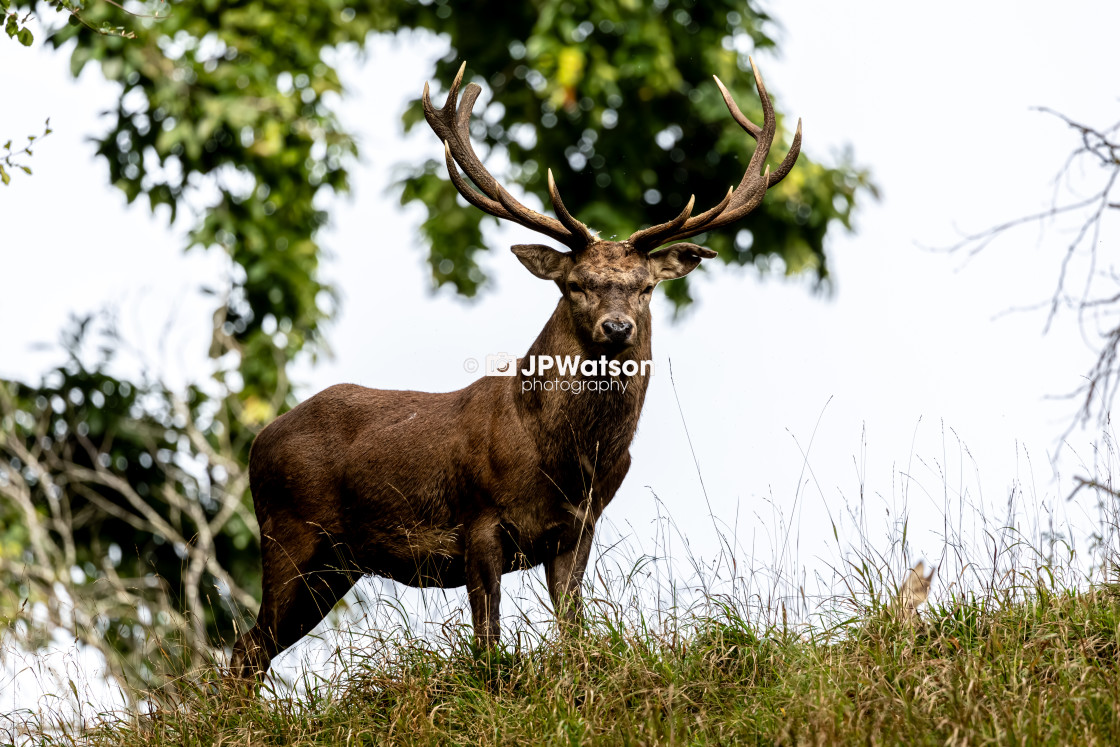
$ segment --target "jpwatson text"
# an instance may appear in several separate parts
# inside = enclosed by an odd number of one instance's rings
[[[621,375],[632,376],[640,375],[645,376],[654,374],[653,360],[630,360],[622,361],[609,359],[604,355],[597,359],[583,359],[579,356],[543,356],[526,356],[520,373],[524,376],[542,375],[551,370],[555,370],[560,376],[573,376],[579,374],[586,377],[605,376],[617,377]]]

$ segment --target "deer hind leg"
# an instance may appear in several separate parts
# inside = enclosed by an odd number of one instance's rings
[[[319,528],[308,526],[306,530],[282,541],[267,535],[262,538],[262,601],[255,625],[236,642],[231,659],[231,676],[241,679],[262,676],[268,669],[274,657],[301,639],[326,617],[338,600],[348,592],[360,577],[345,551]]]

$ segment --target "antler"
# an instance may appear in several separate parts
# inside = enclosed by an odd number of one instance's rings
[[[431,103],[428,84],[423,87],[422,104],[426,121],[445,144],[445,157],[450,177],[458,191],[468,202],[490,214],[519,224],[548,236],[576,250],[581,250],[598,239],[593,232],[569,213],[562,202],[551,171],[548,171],[548,184],[551,202],[559,220],[538,213],[521,204],[487,171],[474,151],[470,141],[469,122],[473,107],[481,91],[481,87],[473,83],[467,85],[462,93],[461,108],[457,103],[459,89],[466,66],[464,61],[453,81],[444,108],[437,110]],[[456,163],[478,188],[474,189],[459,173]]]
[[[767,189],[782,180],[791,170],[799,155],[801,142],[801,123],[800,118],[791,148],[776,171],[770,173],[769,166],[760,174],[766,160],[776,132],[776,119],[773,107],[760,75],[751,59],[750,62],[763,108],[764,122],[760,128],[745,117],[722,82],[715,76],[715,81],[733,118],[758,144],[751,158],[744,175],[737,188],[730,189],[721,202],[712,208],[696,216],[691,215],[695,200],[694,195],[679,215],[671,221],[634,232],[628,240],[636,250],[648,252],[666,243],[683,239],[738,221],[753,210],[761,203]]]

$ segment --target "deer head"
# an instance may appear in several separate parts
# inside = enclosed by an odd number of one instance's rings
[[[466,63],[459,68],[443,107],[437,110],[431,102],[427,83],[421,100],[427,122],[443,141],[448,172],[458,191],[468,202],[494,216],[520,224],[566,245],[570,251],[560,251],[544,245],[514,245],[512,251],[527,269],[539,278],[555,281],[568,303],[575,332],[588,344],[618,348],[628,347],[648,331],[650,298],[657,283],[681,277],[692,271],[703,259],[716,257],[715,251],[690,243],[672,243],[737,222],[760,205],[767,189],[788,175],[799,155],[801,139],[800,119],[791,149],[773,174],[765,163],[776,132],[776,115],[759,73],[750,61],[764,111],[764,124],[760,127],[746,119],[718,77],[714,79],[734,120],[758,143],[739,185],[730,189],[717,206],[693,216],[694,195],[675,219],[637,231],[624,241],[606,241],[569,213],[560,196],[552,171],[548,169],[548,188],[556,219],[536,212],[519,203],[483,166],[469,140],[469,118],[482,88],[471,82],[458,97]],[[460,167],[477,189],[473,188],[459,171]]]

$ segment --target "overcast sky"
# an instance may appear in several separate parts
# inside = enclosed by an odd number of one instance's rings
[[[1055,193],[1054,177],[1078,141],[1063,123],[1031,108],[1044,105],[1101,128],[1120,120],[1115,74],[1120,5],[1113,2],[1009,2],[917,4],[869,2],[785,4],[775,12],[783,27],[780,59],[763,53],[755,59],[786,114],[803,118],[805,152],[827,163],[848,147],[883,190],[880,203],[864,199],[854,234],[834,233],[828,243],[835,292],[815,295],[809,283],[713,264],[694,283],[698,303],[676,324],[663,298],[654,303],[654,353],[658,368],[635,441],[630,475],[606,513],[609,536],[623,535],[648,552],[655,550],[658,514],[671,514],[697,554],[715,553],[716,539],[700,479],[718,523],[736,533],[747,559],[766,566],[786,540],[779,513],[794,523],[793,555],[810,572],[832,565],[855,535],[845,519],[838,543],[829,524],[865,496],[865,532],[882,534],[907,509],[912,560],[941,561],[944,508],[958,494],[999,507],[1017,483],[1026,487],[1029,522],[1080,520],[1090,509],[1063,501],[1081,461],[1091,461],[1093,433],[1075,431],[1055,473],[1050,460],[1077,406],[1051,397],[1076,389],[1094,357],[1072,321],[1061,317],[1046,337],[1042,312],[1002,313],[1050,298],[1069,226],[1028,229],[1005,238],[971,261],[919,248],[952,245],[962,234],[1044,208]],[[61,356],[35,346],[56,341],[68,315],[111,306],[140,358],[174,384],[206,373],[211,303],[197,288],[227,268],[219,253],[182,253],[184,224],[171,227],[112,189],[87,137],[105,128],[97,113],[114,105],[115,93],[92,66],[74,83],[65,55],[0,43],[0,135],[19,139],[50,116],[54,133],[36,149],[31,179],[19,174],[0,194],[0,314],[7,322],[0,352],[0,376],[34,379]],[[496,281],[489,293],[473,303],[431,290],[416,232],[421,211],[402,209],[390,186],[393,164],[442,155],[436,137],[419,127],[405,140],[398,125],[402,104],[422,89],[446,43],[429,35],[373,43],[365,61],[346,61],[344,121],[358,132],[364,157],[353,173],[353,195],[333,203],[325,276],[342,291],[342,310],[329,332],[334,359],[297,371],[306,395],[342,380],[374,387],[447,391],[470,383],[463,360],[526,350],[556,304],[557,289],[525,272],[507,247],[539,238],[516,226],[493,232],[484,264]],[[1100,246],[1108,264],[1118,225],[1113,217]],[[1086,191],[1100,176],[1089,170],[1071,182]],[[728,182],[737,181],[743,164],[726,163]]]

